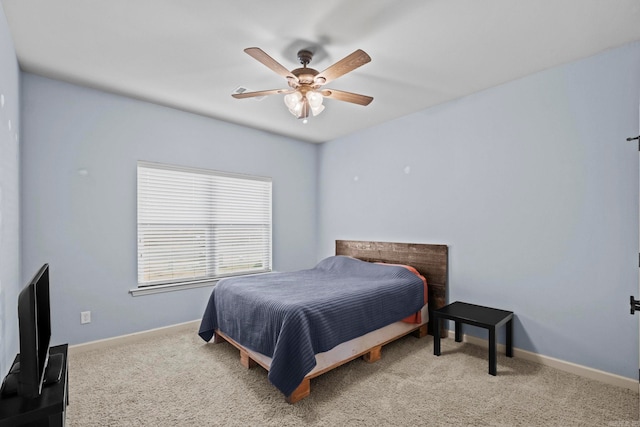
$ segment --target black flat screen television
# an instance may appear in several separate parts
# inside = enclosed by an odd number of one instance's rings
[[[20,396],[28,398],[38,397],[41,393],[49,359],[49,350],[51,334],[49,276],[49,264],[44,264],[29,283],[19,294],[18,301],[20,364],[18,375],[18,384],[17,391]]]

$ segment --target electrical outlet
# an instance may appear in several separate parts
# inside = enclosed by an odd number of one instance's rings
[[[81,324],[86,324],[91,322],[91,312],[89,311],[84,311],[80,313],[81,315]]]

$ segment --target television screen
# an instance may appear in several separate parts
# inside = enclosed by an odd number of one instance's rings
[[[47,365],[49,356],[49,347],[51,334],[50,317],[49,272],[49,264],[44,264],[28,285],[19,293],[18,304],[20,355],[20,368],[18,378],[18,394],[24,397],[34,398],[40,395]]]

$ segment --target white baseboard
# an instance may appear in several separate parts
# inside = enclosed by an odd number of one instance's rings
[[[520,349],[514,347],[513,352],[514,356],[537,363],[601,382],[635,391],[639,391],[639,384],[637,380],[599,370]],[[159,336],[169,332],[187,331],[191,330],[196,331],[201,320],[192,321],[125,335],[116,337],[93,341],[81,344],[69,346],[69,355],[78,354],[88,351],[108,348],[137,341],[155,336]],[[488,348],[488,340],[471,336],[463,333],[463,341],[486,348]],[[504,354],[505,350],[505,344],[498,344],[498,351]],[[451,329],[448,335],[452,340],[456,333]]]
[[[144,339],[165,334],[168,332],[188,331],[190,330],[197,331],[201,320],[195,320],[187,322],[139,332],[100,340],[93,341],[81,344],[74,345],[70,345],[68,351],[70,355],[83,353],[84,352],[99,349],[103,349],[125,344],[132,343]]]
[[[515,357],[534,362],[583,377],[595,380],[612,385],[632,390],[638,392],[639,390],[639,384],[638,380],[633,379],[610,373],[543,355],[520,349],[513,347],[513,356]],[[486,348],[488,348],[488,340],[465,334],[463,334],[463,341]],[[498,344],[498,352],[504,354],[506,347],[504,344]],[[455,337],[455,332],[449,329],[449,337]]]

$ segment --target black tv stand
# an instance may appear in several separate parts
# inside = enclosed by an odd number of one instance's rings
[[[68,369],[67,356],[68,344],[50,347],[50,355],[46,373],[45,382],[40,396],[33,399],[24,398],[14,393],[10,393],[10,389],[4,390],[0,399],[0,427],[12,427],[24,425],[35,426],[50,426],[61,427],[65,425],[65,411],[68,404]],[[17,373],[19,369],[19,354],[5,380],[4,388],[12,388],[12,384],[15,380],[15,388],[17,392]]]

